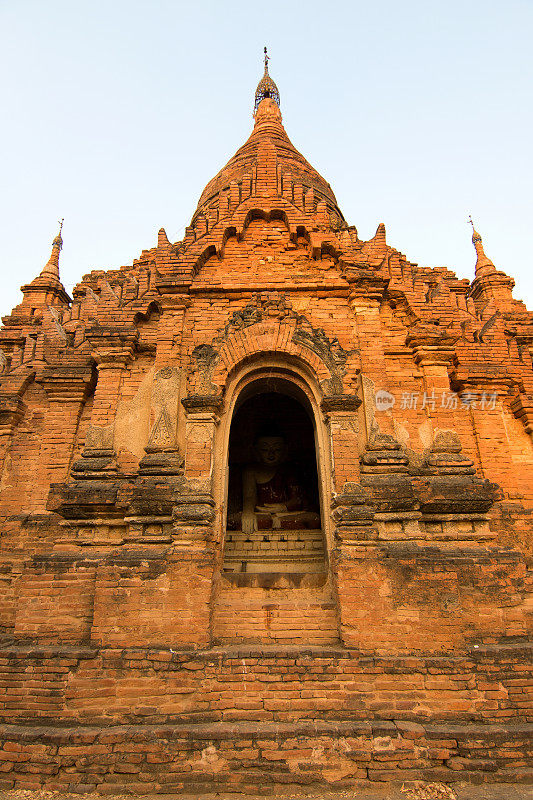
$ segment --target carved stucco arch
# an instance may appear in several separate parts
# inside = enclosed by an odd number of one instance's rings
[[[191,369],[189,375],[189,395],[203,396],[210,395],[222,397],[229,377],[242,363],[266,354],[276,354],[288,360],[297,358],[317,380],[323,396],[356,395],[358,365],[351,358],[357,351],[344,349],[336,338],[329,339],[323,329],[314,327],[306,318],[294,312],[283,295],[271,295],[266,298],[259,297],[232,315],[225,327],[210,343],[197,345],[192,352]]]
[[[220,351],[220,359],[213,373],[213,382],[216,386],[224,387],[230,375],[239,370],[242,364],[256,359],[261,356],[267,356],[274,355],[278,357],[285,356],[289,362],[294,359],[298,359],[307,369],[311,375],[315,374],[320,385],[332,378],[331,372],[321,358],[307,347],[292,341],[292,335],[295,327],[284,323],[275,323],[265,322],[236,332],[227,339]]]

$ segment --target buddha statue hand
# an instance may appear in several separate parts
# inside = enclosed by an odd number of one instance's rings
[[[241,528],[243,533],[247,535],[254,533],[258,530],[257,519],[256,514],[252,511],[243,511],[241,521]]]
[[[287,508],[286,504],[280,503],[268,503],[256,507],[256,511],[269,514],[274,513],[287,512]]]

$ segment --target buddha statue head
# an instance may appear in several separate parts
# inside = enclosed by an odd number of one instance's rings
[[[288,449],[284,434],[274,423],[264,424],[255,437],[253,451],[258,463],[265,467],[276,468],[286,461],[288,453]]]

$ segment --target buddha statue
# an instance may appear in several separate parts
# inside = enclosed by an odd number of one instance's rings
[[[240,517],[241,529],[246,535],[258,530],[278,529],[320,528],[320,515],[309,508],[309,501],[295,471],[287,461],[288,449],[284,436],[278,428],[272,425],[262,428],[256,437],[253,447],[255,462],[245,467],[242,478],[243,508]]]

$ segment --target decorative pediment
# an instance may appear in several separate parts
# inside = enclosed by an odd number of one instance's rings
[[[283,294],[273,293],[254,295],[253,301],[232,313],[223,329],[210,343],[197,345],[192,352],[188,386],[190,395],[201,396],[221,393],[227,376],[233,368],[244,359],[260,353],[281,353],[303,360],[318,379],[326,396],[334,396],[355,393],[354,378],[359,369],[358,350],[345,350],[336,337],[330,338],[322,328],[316,327],[304,316],[297,313]],[[348,381],[344,380],[349,372]]]

